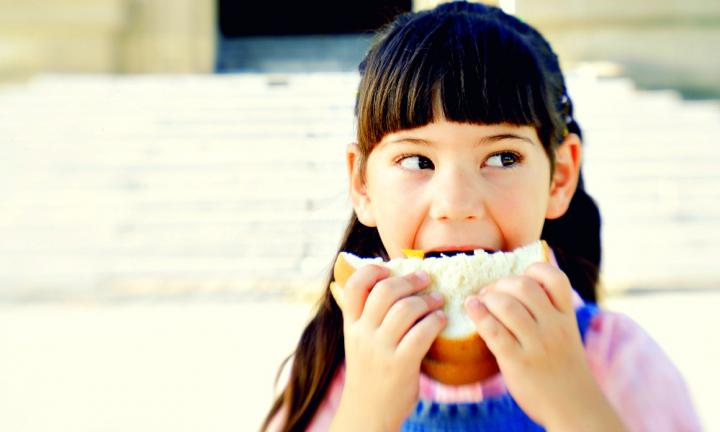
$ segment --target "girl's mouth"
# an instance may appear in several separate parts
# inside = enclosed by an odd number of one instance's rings
[[[447,251],[434,251],[425,253],[425,258],[439,258],[444,256],[449,257],[457,255],[474,255],[474,250],[466,250],[462,251],[458,250],[453,251],[452,249]],[[496,251],[490,250],[486,250],[484,251],[491,254]]]

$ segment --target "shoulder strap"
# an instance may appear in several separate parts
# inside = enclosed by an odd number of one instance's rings
[[[587,331],[589,328],[593,319],[600,311],[599,307],[594,303],[586,303],[579,307],[576,311],[576,317],[583,343],[585,343],[585,339]]]

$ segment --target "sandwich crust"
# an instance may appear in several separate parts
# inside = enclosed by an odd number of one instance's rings
[[[334,280],[340,287],[344,287],[347,280],[352,274],[356,269],[349,263],[345,259],[342,254],[339,254],[335,262],[333,272]]]
[[[438,361],[427,357],[422,360],[421,367],[421,371],[435,380],[450,385],[463,385],[484,380],[494,375],[499,372],[499,367],[493,355],[483,361],[462,363]]]
[[[475,331],[465,337],[452,339],[440,336],[433,342],[427,355],[431,359],[442,362],[466,363],[479,362],[483,362],[494,356],[487,347],[483,339]]]

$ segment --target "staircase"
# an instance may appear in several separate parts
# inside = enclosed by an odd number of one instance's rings
[[[118,301],[141,298],[209,297],[258,300],[316,293],[330,268],[342,232],[350,214],[344,162],[344,147],[354,139],[353,103],[358,79],[353,71],[303,74],[244,74],[152,76],[41,75],[25,84],[0,89],[0,130],[2,154],[0,180],[0,302],[82,299]],[[592,69],[580,68],[568,72],[568,83],[585,136],[585,184],[602,209],[604,249],[603,278],[607,291],[662,289],[697,289],[718,286],[720,270],[714,259],[720,254],[720,109],[718,102],[684,101],[671,91],[640,91],[624,78],[600,78]]]

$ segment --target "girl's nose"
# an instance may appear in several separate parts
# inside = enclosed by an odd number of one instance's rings
[[[481,218],[484,212],[481,188],[473,182],[470,176],[458,170],[454,170],[451,172],[447,172],[440,175],[436,175],[434,179],[435,183],[432,191],[433,195],[430,211],[430,217],[435,219],[444,221],[461,220],[469,220]]]

